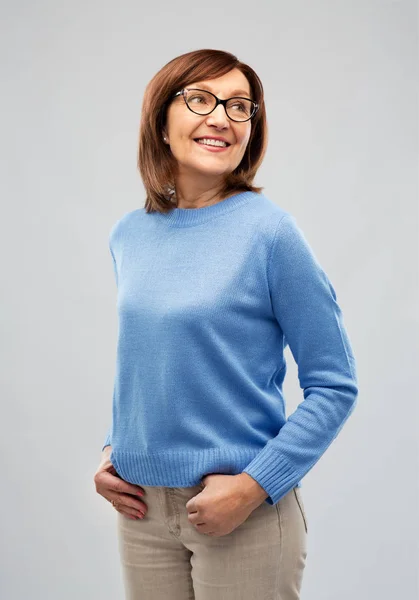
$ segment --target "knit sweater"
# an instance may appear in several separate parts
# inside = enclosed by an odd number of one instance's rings
[[[275,505],[286,493],[295,487],[326,451],[354,409],[358,393],[356,364],[334,288],[293,216],[262,194],[247,191],[198,209],[172,208],[169,213],[150,212],[141,207],[126,213],[110,228],[109,241],[117,287],[118,339],[111,422],[104,444],[112,446],[110,460],[121,478],[136,485],[179,487],[196,486],[206,474],[249,474],[267,493],[266,503]],[[298,379],[304,398],[287,419],[282,388],[287,366],[284,354],[287,344],[298,367]]]

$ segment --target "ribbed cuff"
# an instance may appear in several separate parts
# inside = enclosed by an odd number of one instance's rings
[[[268,504],[273,505],[277,503],[291,489],[296,486],[301,478],[301,474],[298,474],[286,459],[271,448],[265,447],[259,453],[247,466],[243,471],[256,480],[269,495],[265,500]]]

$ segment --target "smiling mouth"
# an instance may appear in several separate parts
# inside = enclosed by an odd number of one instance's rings
[[[225,142],[226,146],[223,146],[215,144],[203,144],[199,142],[199,139],[202,139],[200,138],[194,138],[194,141],[199,144],[201,145],[218,148],[227,148],[232,145],[231,144],[227,142]]]

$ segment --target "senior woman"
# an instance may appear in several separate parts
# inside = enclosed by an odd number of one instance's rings
[[[97,492],[110,501],[117,512],[117,529],[126,596],[129,600],[298,600],[307,556],[307,520],[301,494],[301,480],[325,452],[353,410],[358,394],[356,364],[334,289],[293,216],[252,184],[267,148],[267,126],[262,83],[253,69],[228,52],[204,49],[181,55],[164,66],[148,84],[142,105],[138,165],[147,193],[145,207],[126,212],[112,227],[109,238],[117,285],[119,328],[112,419],[102,450],[102,459],[94,478]],[[284,351],[288,344],[298,367],[298,378],[305,398],[287,420],[282,386],[286,371]]]

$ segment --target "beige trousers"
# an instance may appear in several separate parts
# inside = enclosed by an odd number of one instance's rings
[[[188,500],[200,492],[204,486],[202,482],[196,486],[183,488],[177,487],[141,486],[145,491],[143,499],[148,508],[145,519],[133,520],[117,512],[117,530],[126,600],[299,600],[307,552],[307,521],[300,488],[294,487],[275,506],[263,501],[240,526],[225,536],[215,537],[198,532],[188,519],[185,505]]]

